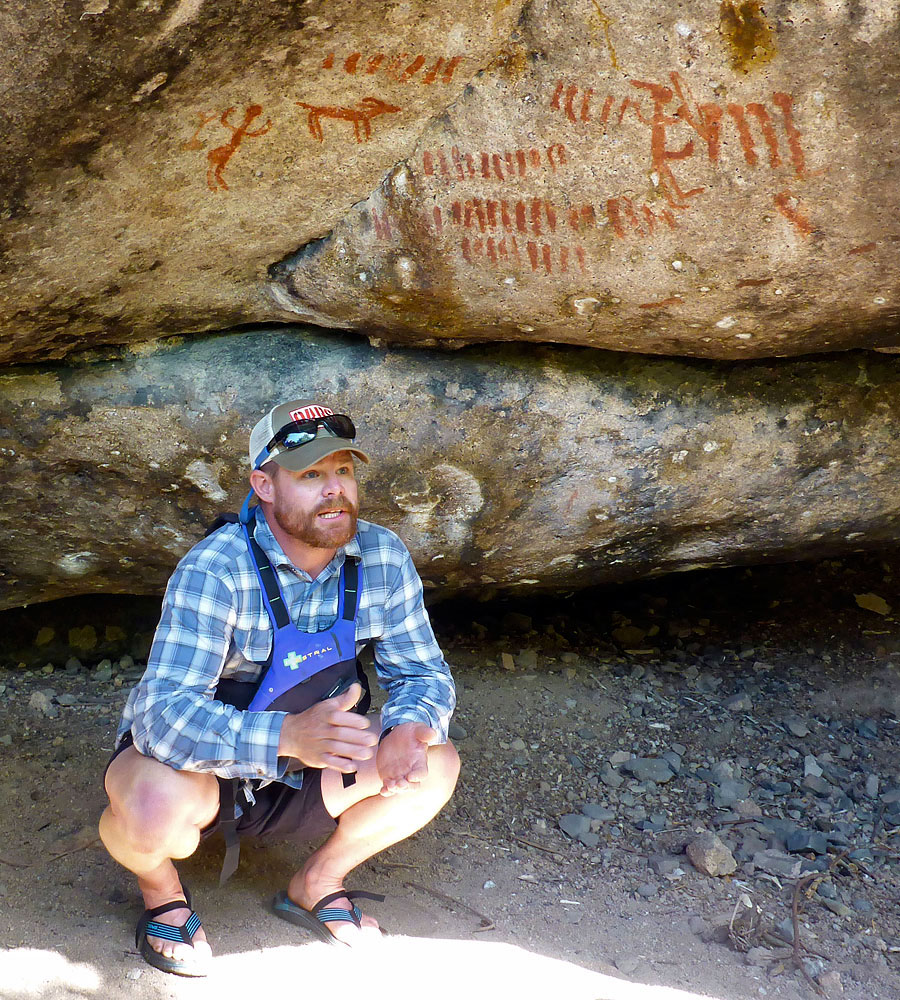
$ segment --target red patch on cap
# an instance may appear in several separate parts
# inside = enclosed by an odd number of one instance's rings
[[[334,411],[326,407],[313,404],[290,412],[290,419],[296,422],[315,419],[333,415]]]

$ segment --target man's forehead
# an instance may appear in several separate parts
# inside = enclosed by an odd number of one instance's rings
[[[312,470],[345,465],[355,466],[354,455],[348,450],[342,451],[334,452],[311,464],[298,471],[298,474]]]

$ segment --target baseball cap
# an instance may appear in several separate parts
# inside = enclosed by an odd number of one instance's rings
[[[341,451],[349,451],[365,463],[369,462],[368,456],[353,444],[355,429],[348,417],[335,413],[331,408],[318,401],[307,399],[298,399],[275,405],[254,427],[250,436],[249,457],[252,468],[257,469],[270,460],[291,471],[302,471],[329,455]],[[289,447],[282,443],[276,443],[269,450],[269,445],[282,429],[294,424],[306,424],[308,429],[315,432],[315,437],[298,446]],[[343,435],[335,431],[343,430]]]

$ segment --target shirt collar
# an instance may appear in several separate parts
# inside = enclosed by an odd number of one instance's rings
[[[256,523],[255,538],[269,559],[273,566],[291,568],[305,579],[310,580],[309,574],[295,566],[286,555],[271,530],[265,517],[260,508],[256,507]],[[334,557],[331,561],[320,573],[318,579],[328,579],[342,567],[346,557],[361,558],[361,551],[357,533],[347,544],[337,549]]]

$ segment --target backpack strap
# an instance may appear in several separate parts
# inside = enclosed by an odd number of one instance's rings
[[[261,588],[264,602],[271,621],[276,628],[282,628],[290,623],[290,618],[284,603],[274,570],[264,551],[255,538],[255,523],[252,532],[245,522],[241,526],[253,560],[255,569]]]
[[[203,537],[208,537],[216,531],[227,524],[238,523],[239,519],[237,514],[233,513],[223,513],[218,515],[206,531]]]

